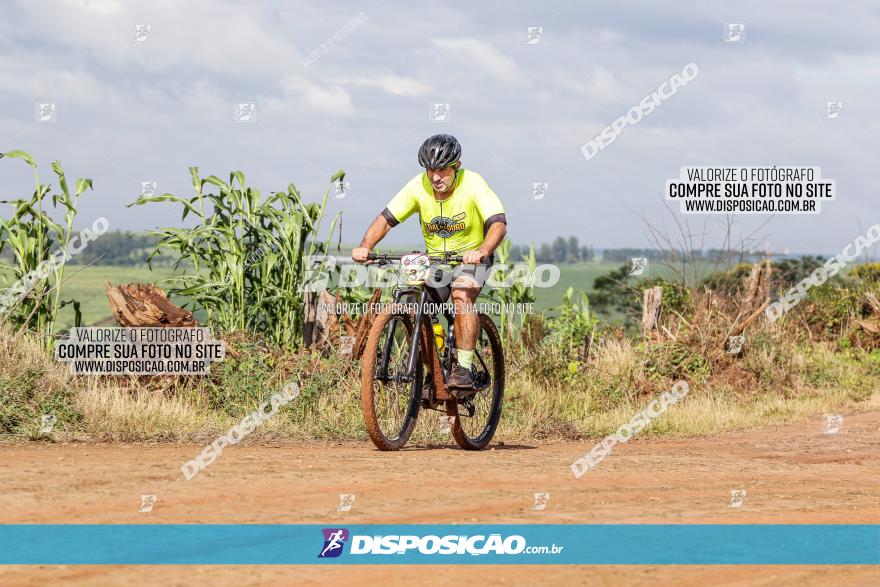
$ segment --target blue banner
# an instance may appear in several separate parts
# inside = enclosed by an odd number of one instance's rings
[[[880,525],[462,525],[187,525],[183,524],[75,525],[20,525],[0,524],[0,564],[550,564],[880,564]]]

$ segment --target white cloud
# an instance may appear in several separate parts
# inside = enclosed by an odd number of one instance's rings
[[[866,225],[872,223],[870,169],[880,122],[872,116],[880,59],[871,42],[878,21],[867,4],[747,10],[741,16],[751,31],[746,45],[732,46],[721,42],[721,16],[709,14],[694,0],[657,9],[571,3],[554,20],[527,22],[545,25],[546,37],[537,47],[523,47],[523,30],[498,15],[496,6],[475,4],[466,12],[437,5],[428,19],[416,4],[402,4],[381,14],[356,4],[324,5],[259,0],[246,6],[218,0],[154,0],[144,3],[116,0],[68,0],[53,2],[6,2],[0,24],[0,133],[10,148],[26,148],[43,162],[58,158],[94,177],[106,193],[125,193],[141,173],[180,179],[182,191],[190,189],[183,161],[212,169],[239,165],[267,185],[289,180],[289,161],[300,161],[293,176],[304,193],[324,193],[328,171],[344,166],[358,186],[359,201],[377,207],[416,171],[412,152],[424,137],[442,127],[426,120],[428,99],[453,101],[454,119],[443,127],[463,140],[467,161],[487,177],[498,193],[528,200],[531,181],[551,181],[552,196],[529,210],[529,232],[554,236],[574,231],[598,231],[595,246],[640,244],[641,226],[618,200],[607,198],[598,215],[559,214],[582,203],[582,194],[625,194],[633,208],[663,211],[657,186],[686,163],[815,164],[840,183],[841,199],[824,207],[821,218],[781,217],[772,237],[795,248],[834,250],[852,234],[851,221],[864,215]],[[691,60],[699,62],[701,77],[587,164],[577,148]],[[126,229],[166,222],[156,211],[124,209],[125,199],[87,200],[87,212],[106,213]],[[341,41],[314,66],[304,69],[301,58],[363,9],[369,11],[369,23]],[[31,106],[34,100],[59,101],[59,124],[36,125]],[[240,100],[257,101],[257,125],[232,125],[233,104]],[[843,112],[839,120],[824,119],[825,100],[843,100]],[[148,40],[133,43],[135,22],[153,25]],[[371,218],[356,215],[345,229],[360,232]],[[310,137],[278,148],[279,136]],[[27,194],[31,180],[25,173],[22,186],[6,186]],[[98,148],[83,149],[81,136]],[[513,242],[528,238],[520,231]]]
[[[45,64],[35,69],[29,62],[6,55],[0,55],[0,77],[9,80],[16,80],[16,83],[6,85],[3,90],[32,99],[85,102],[86,101],[102,101],[111,98],[112,92],[103,82],[90,72],[82,69]]]
[[[86,55],[94,63],[115,69],[124,68],[130,71],[133,67],[149,73],[174,71],[184,64],[193,75],[208,73],[251,81],[265,75],[279,76],[290,70],[290,63],[301,63],[301,56],[292,37],[277,29],[269,16],[261,10],[247,10],[238,5],[199,0],[180,2],[169,0],[154,0],[147,8],[134,3],[120,4],[112,0],[68,0],[48,11],[40,4],[22,3],[20,18],[15,27],[35,41],[39,30],[40,42],[48,45],[30,59],[44,60],[49,63],[60,55]],[[151,30],[145,41],[134,44],[135,24],[150,24]],[[10,23],[0,23],[0,34],[8,34]],[[95,19],[96,13],[105,18]]]
[[[280,83],[286,95],[298,96],[300,106],[316,112],[332,115],[350,116],[354,114],[354,108],[351,97],[345,89],[339,86],[333,86],[317,84],[302,76],[296,75],[287,75],[282,78]]]
[[[501,81],[508,83],[515,83],[523,80],[524,75],[515,61],[502,53],[491,44],[472,38],[450,38],[446,39],[432,39],[431,44],[442,52],[439,63],[451,62],[457,59],[466,66],[471,66]]]
[[[64,4],[76,7],[82,10],[96,13],[102,16],[107,16],[113,14],[124,12],[124,8],[121,3],[116,0],[64,0]]]
[[[432,89],[428,84],[416,79],[403,77],[391,74],[383,75],[366,75],[349,78],[340,78],[334,81],[342,85],[349,85],[373,87],[377,87],[392,95],[410,97],[419,96],[425,94]]]
[[[880,81],[880,55],[874,53],[865,55],[836,55],[829,59],[819,63],[811,63],[807,65],[799,65],[794,68],[794,79],[811,83],[819,82],[867,84],[874,85]]]
[[[611,101],[620,99],[623,95],[622,89],[615,76],[612,72],[602,67],[596,66],[588,77],[581,76],[569,70],[556,70],[552,76],[553,87],[560,88],[565,88],[574,92],[585,98]]]

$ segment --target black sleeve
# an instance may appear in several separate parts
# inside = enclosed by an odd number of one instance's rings
[[[492,216],[485,220],[483,228],[484,230],[484,236],[488,231],[488,230],[493,223],[499,222],[503,223],[507,226],[506,215],[503,213],[499,214],[496,214]]]
[[[387,207],[382,211],[381,215],[384,217],[391,227],[393,227],[399,224],[399,220],[396,219]]]

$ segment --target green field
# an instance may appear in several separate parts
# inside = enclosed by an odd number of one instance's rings
[[[536,288],[537,299],[536,304],[537,309],[545,310],[560,303],[568,287],[572,287],[576,291],[585,291],[589,294],[592,290],[594,281],[598,276],[619,268],[624,263],[616,262],[581,262],[560,264],[560,275],[559,280],[554,286],[546,288]],[[640,277],[632,277],[633,281],[660,277],[673,278],[675,273],[672,269],[657,262],[651,262]],[[711,273],[715,268],[714,263],[702,262],[697,265],[697,273],[701,278]],[[689,269],[688,274],[689,283],[692,276]]]
[[[91,325],[110,317],[110,308],[104,290],[104,282],[108,280],[115,285],[132,282],[147,283],[156,283],[160,280],[168,277],[173,273],[169,267],[156,267],[151,271],[145,266],[107,266],[97,265],[85,268],[68,266],[68,274],[77,273],[65,281],[63,288],[64,299],[74,298],[80,301],[84,325]],[[604,263],[560,264],[560,278],[557,284],[548,288],[536,288],[536,309],[544,310],[559,304],[567,288],[572,287],[577,291],[590,291],[595,277],[618,267],[618,264]],[[69,327],[73,321],[73,312],[66,307],[62,312],[61,327]],[[175,299],[175,303],[182,304],[185,300]]]
[[[69,265],[65,271],[66,275],[62,289],[63,299],[75,299],[80,301],[83,325],[93,325],[111,317],[111,311],[104,287],[105,280],[115,285],[134,282],[155,284],[160,280],[168,277],[172,274],[171,267],[155,267],[152,271],[146,266],[125,266],[95,265],[86,267]],[[66,328],[73,325],[74,314],[70,307],[65,307],[59,314],[59,328]],[[173,300],[179,305],[183,300]]]
[[[133,282],[158,284],[159,281],[172,275],[171,267],[154,267],[152,271],[147,266],[123,266],[95,265],[87,267],[68,266],[63,289],[63,299],[75,299],[80,302],[84,325],[93,325],[111,317],[110,307],[104,291],[104,282],[109,281],[115,285]],[[548,288],[536,288],[536,309],[544,310],[559,304],[567,288],[572,286],[576,290],[589,292],[595,277],[619,266],[608,263],[578,263],[560,265],[560,278],[557,284]],[[59,328],[65,328],[73,325],[73,310],[68,307],[61,310],[59,321]],[[179,305],[184,303],[185,299],[172,299]]]
[[[104,282],[109,281],[114,285],[133,282],[158,284],[159,281],[172,275],[171,267],[164,266],[154,267],[152,271],[147,266],[122,266],[96,265],[83,268],[71,265],[67,267],[63,293],[65,299],[73,298],[80,301],[84,325],[92,325],[111,317],[109,304],[104,291]],[[619,263],[601,262],[584,262],[578,263],[560,264],[560,279],[553,287],[536,288],[536,310],[546,310],[561,303],[562,298],[568,287],[589,293],[596,277],[619,267]],[[64,308],[61,312],[59,327],[63,328],[71,326],[73,322],[73,313],[71,308]],[[652,263],[642,277],[652,277],[671,273],[668,269]],[[179,305],[185,304],[186,299],[172,299]]]
[[[621,265],[615,263],[595,262],[583,262],[581,263],[559,264],[560,271],[559,280],[554,286],[543,288],[536,288],[536,309],[544,310],[560,304],[567,289],[571,286],[576,291],[585,291],[589,294],[592,289],[595,278],[617,268]]]

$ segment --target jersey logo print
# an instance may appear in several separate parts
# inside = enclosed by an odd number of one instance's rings
[[[466,224],[464,220],[466,213],[462,212],[450,218],[443,216],[436,216],[423,226],[425,231],[430,234],[439,236],[443,238],[447,238],[458,232],[463,232],[466,228]]]

